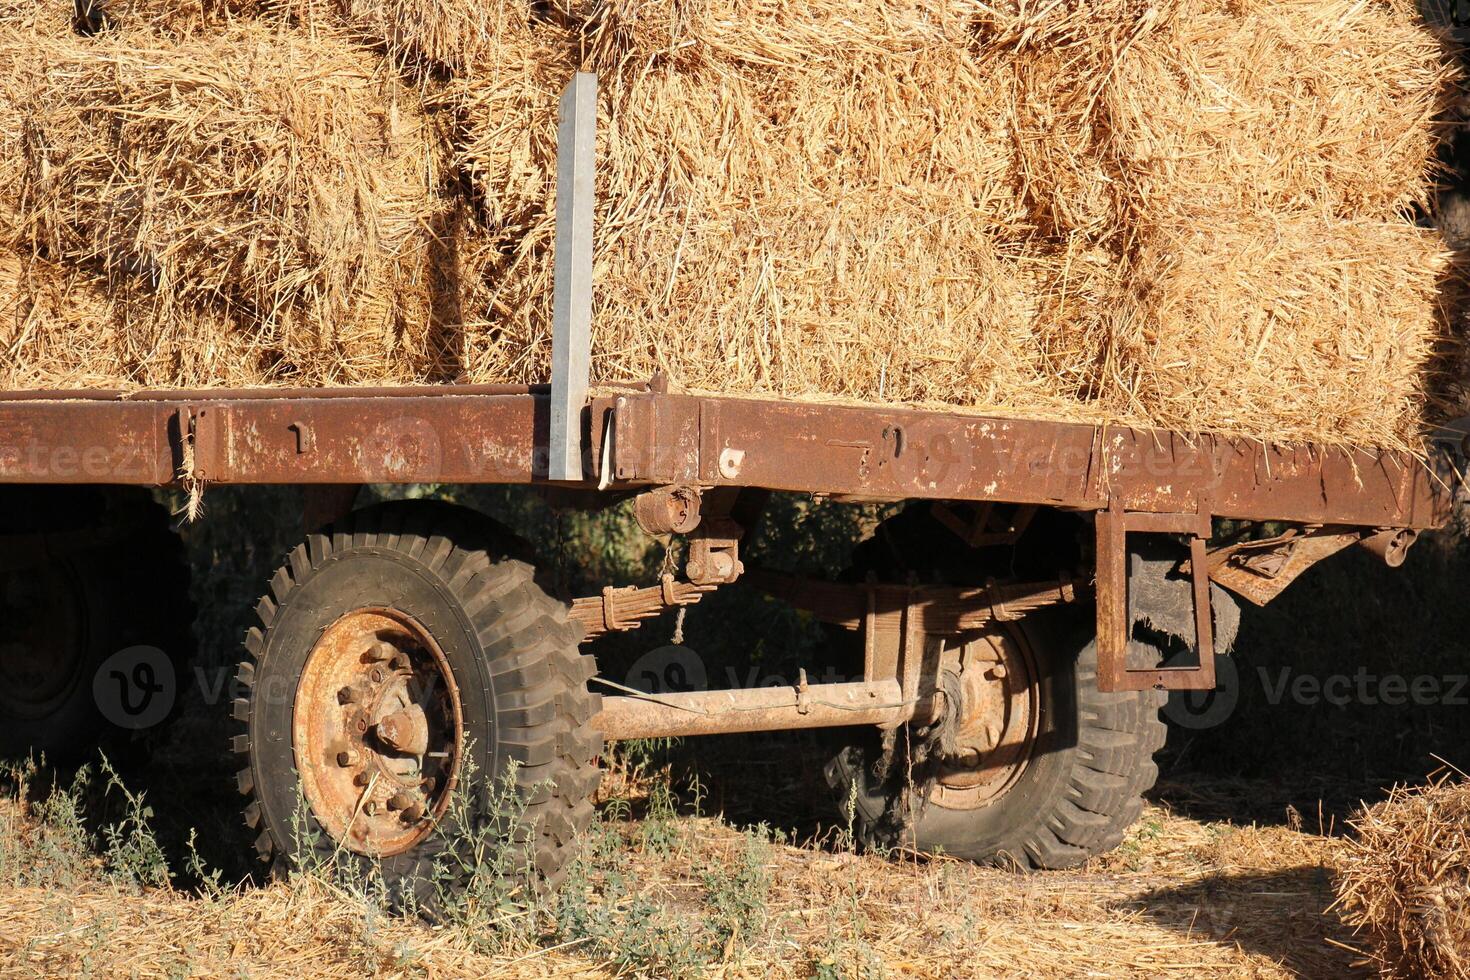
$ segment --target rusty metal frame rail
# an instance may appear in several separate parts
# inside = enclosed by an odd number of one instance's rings
[[[658,485],[738,486],[887,499],[992,500],[1090,510],[1116,503],[1128,512],[1197,513],[1206,500],[1211,515],[1233,518],[1370,527],[1435,527],[1447,520],[1456,476],[1437,455],[1431,466],[1405,453],[1312,446],[1275,446],[1215,436],[978,416],[952,412],[672,394],[630,389],[591,399],[580,487],[619,490]],[[17,392],[0,395],[0,483],[109,483],[163,485],[181,481],[248,484],[473,483],[546,482],[550,417],[545,387],[446,387],[438,388],[201,391],[101,397],[102,393]]]
[[[1434,527],[1446,521],[1456,475],[1437,453],[1428,464],[1406,453],[1308,445],[1271,445],[1220,436],[981,416],[951,412],[629,391],[593,399],[591,429],[597,455],[612,460],[611,485],[645,484],[740,485],[880,499],[992,500],[1099,511],[1115,500],[1127,512],[1198,513],[1206,500],[1212,515],[1243,519],[1385,527]]]

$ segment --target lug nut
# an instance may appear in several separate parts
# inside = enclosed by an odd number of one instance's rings
[[[389,799],[388,803],[389,809],[399,810],[403,810],[407,808],[412,804],[412,799],[405,794],[401,792],[395,794]]]
[[[356,692],[349,686],[344,686],[338,691],[337,698],[339,704],[344,705],[352,703],[357,700]]]
[[[366,786],[370,781],[370,775],[366,772],[358,772],[353,779],[354,784],[358,786]]]
[[[386,641],[379,641],[370,647],[365,655],[365,660],[369,663],[373,663],[385,661],[390,659],[396,651],[394,647]]]
[[[359,734],[367,732],[368,725],[367,720],[360,716],[354,723],[354,728]]]
[[[339,766],[344,768],[356,765],[358,761],[358,754],[354,751],[349,749],[341,751],[337,754],[336,759]]]
[[[405,821],[415,823],[422,819],[424,814],[424,809],[420,804],[414,803],[404,809],[402,815]]]
[[[373,683],[382,683],[386,676],[383,670],[378,667],[376,667],[371,670],[369,677]]]
[[[378,805],[376,801],[368,801],[364,807],[364,813],[369,816],[375,816],[378,811]]]
[[[996,663],[987,670],[986,677],[992,680],[1000,680],[1005,678],[1008,673],[1007,667],[1002,663]]]
[[[431,776],[426,776],[421,781],[421,790],[426,794],[432,793],[437,786],[437,782],[435,778]]]

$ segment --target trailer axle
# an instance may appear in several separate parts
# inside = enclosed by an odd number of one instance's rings
[[[805,685],[804,680],[796,686],[603,697],[601,712],[591,722],[609,740],[621,740],[859,725],[894,727],[910,720],[935,721],[942,708],[943,696],[937,693],[905,702],[898,680]]]

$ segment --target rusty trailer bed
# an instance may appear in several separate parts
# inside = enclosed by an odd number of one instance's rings
[[[1401,452],[1308,445],[1276,445],[1220,436],[985,416],[929,410],[661,393],[629,387],[627,392],[590,398],[583,419],[583,480],[560,484],[610,490],[674,484],[750,487],[862,498],[1001,501],[1097,511],[1112,506],[1139,513],[1200,514],[1248,520],[1422,529],[1444,524],[1458,480],[1453,443],[1433,444],[1424,460]],[[429,388],[208,390],[124,395],[106,392],[16,392],[0,394],[0,483],[104,483],[161,486],[193,481],[209,484],[545,483],[551,415],[545,386],[450,386]]]

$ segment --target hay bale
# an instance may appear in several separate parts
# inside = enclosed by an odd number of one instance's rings
[[[427,263],[436,211],[435,133],[410,101],[397,101],[394,84],[360,50],[250,22],[205,39],[146,46],[149,35],[85,38],[5,32],[0,47],[29,68],[21,102],[24,218],[20,244],[29,253],[82,270],[102,280],[152,343],[168,345],[201,314],[221,318],[261,353],[226,378],[179,377],[178,382],[291,380],[307,383],[421,377],[433,368],[419,360],[433,307]]]
[[[1344,219],[1318,214],[1247,214],[1220,225],[1189,220],[1153,227],[1137,248],[1128,276],[1139,310],[1113,336],[1120,383],[1163,426],[1190,430],[1219,425],[1242,431],[1271,432],[1283,440],[1310,440],[1325,432],[1349,432],[1368,445],[1395,444],[1418,430],[1425,405],[1423,368],[1431,362],[1442,322],[1437,288],[1448,270],[1449,256],[1438,233],[1399,219]]]
[[[606,72],[601,163],[594,357],[600,378],[640,377],[662,368],[688,387],[796,396],[954,403],[955,393],[991,404],[1066,410],[1066,397],[1044,373],[1037,309],[1048,285],[1051,244],[1037,241],[1009,181],[1013,160],[990,64],[968,51],[968,19],[942,5],[838,3],[812,7],[810,19],[774,15],[699,23],[696,44],[645,16],[634,28],[606,13],[586,42]],[[493,373],[501,356],[530,378],[545,372],[550,331],[549,249],[553,217],[549,210],[557,92],[577,60],[578,37],[557,24],[536,24],[516,5],[502,3],[495,71],[461,81],[451,92],[469,134],[459,161],[481,192],[491,260],[484,267],[483,319],[494,323],[499,348],[479,344],[471,373]]]
[[[1451,81],[1447,64],[1454,56],[1445,38],[1422,22],[1411,0],[1182,0],[1177,15],[1140,37],[1117,62],[1105,94],[1113,160],[1128,185],[1135,221],[1146,223],[1189,215],[1202,219],[1243,211],[1256,214],[1311,210],[1346,217],[1389,217],[1409,207],[1426,205],[1437,172],[1433,156],[1461,93]]]
[[[1352,823],[1356,833],[1337,883],[1337,907],[1369,945],[1368,956],[1384,977],[1470,978],[1470,784],[1444,777],[1420,789],[1396,788],[1385,801],[1362,811]]]
[[[102,279],[136,324],[165,332],[202,309],[241,333],[260,356],[239,371],[251,380],[544,380],[549,369],[555,120],[559,90],[578,67],[601,75],[594,377],[622,381],[662,370],[686,388],[774,396],[892,402],[1290,438],[1409,447],[1422,427],[1430,365],[1448,337],[1437,288],[1452,277],[1438,243],[1405,213],[1428,200],[1438,128],[1458,90],[1442,42],[1403,0],[995,0],[803,0],[572,0],[539,6],[515,0],[108,0],[119,26],[90,42],[32,24],[8,35],[39,68],[0,82],[0,121],[8,92],[21,91],[25,201],[16,203],[30,251]],[[453,161],[436,157],[437,121],[450,123]]]
[[[143,29],[176,39],[205,35],[251,20],[287,26],[306,35],[353,39],[383,52],[394,66],[407,72],[458,72],[479,58],[488,40],[489,6],[475,0],[231,0],[97,0],[116,29],[126,33]]]
[[[132,389],[176,386],[183,377],[201,386],[242,383],[242,365],[258,364],[266,352],[256,349],[247,335],[207,313],[190,318],[163,335],[131,319],[136,309],[110,295],[104,282],[39,259],[23,259],[11,253],[0,253],[0,387],[19,389],[113,388]]]
[[[788,396],[912,402],[1288,438],[1409,446],[1422,423],[1426,364],[1446,330],[1435,290],[1447,271],[1441,247],[1403,213],[1428,195],[1437,127],[1454,89],[1438,38],[1401,1],[1293,0],[1279,4],[1217,0],[990,5],[812,0],[796,9],[737,0],[700,4],[589,0],[540,21],[521,3],[497,2],[488,60],[441,97],[461,119],[459,166],[479,192],[482,248],[469,263],[483,281],[469,302],[471,375],[543,379],[549,359],[551,203],[556,95],[574,68],[596,68],[603,78],[593,372],[618,381],[661,369],[688,388]]]

